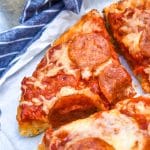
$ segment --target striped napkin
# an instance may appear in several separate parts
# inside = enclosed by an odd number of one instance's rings
[[[82,1],[83,0],[27,0],[22,14],[20,18],[20,25],[0,34],[0,80],[3,80],[3,77],[13,65],[21,59],[22,55],[26,53],[28,49],[28,47],[32,45],[32,43],[39,39],[43,31],[46,30],[46,25],[52,21],[62,10],[68,10],[72,11],[76,13],[79,13]],[[34,56],[38,53],[33,53]]]

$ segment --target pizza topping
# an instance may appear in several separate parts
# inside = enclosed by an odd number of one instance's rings
[[[71,94],[73,95],[63,96],[65,97],[60,97],[60,99],[56,102],[54,106],[51,110],[49,115],[49,119],[50,123],[54,129],[55,128],[56,128],[71,121],[76,120],[80,118],[84,118],[95,112],[96,112],[101,109],[100,98],[97,102],[97,105],[91,98],[86,95],[82,94]],[[98,108],[99,106],[99,110]]]
[[[78,79],[74,78],[74,76],[63,74],[65,73],[61,73],[56,76],[54,77],[46,77],[41,81],[44,88],[37,88],[34,84],[34,82],[30,79],[32,78],[24,78],[23,82],[24,84],[22,85],[24,85],[22,89],[23,90],[23,94],[22,99],[27,100],[31,100],[33,98],[38,98],[40,94],[41,95],[42,95],[48,99],[52,98],[57,92],[58,91],[62,88],[61,87],[69,85],[70,86],[75,87],[79,86],[78,83]],[[38,79],[37,80],[38,82]]]
[[[69,75],[72,75],[76,77],[79,71],[79,70],[75,68],[75,67],[71,61],[68,55],[68,48],[65,44],[61,46],[60,49],[55,50],[50,56],[46,56],[49,54],[47,53],[45,57],[46,57],[48,63],[46,64],[48,65],[44,67],[46,68],[41,68],[42,70],[41,74],[39,70],[39,76],[44,72],[42,71],[46,72],[42,75],[50,77],[53,76],[57,75],[60,71],[62,71]],[[51,51],[51,50],[52,49],[48,50]]]
[[[103,63],[97,67],[96,68],[94,74],[96,76],[98,76],[106,67],[111,65],[113,62],[114,61],[110,58],[109,60],[104,63]]]
[[[124,69],[123,67],[113,64],[111,64],[104,68],[104,69],[99,75],[99,85],[101,90],[110,103],[113,101],[113,102],[117,102],[115,101],[120,100],[120,97],[125,98],[126,98],[127,95],[133,94],[133,89],[129,86],[130,84],[130,80],[132,80],[128,77],[129,75]],[[127,88],[125,89],[124,87],[129,87],[129,89]],[[123,88],[122,89],[122,85],[124,85]]]
[[[76,37],[71,44],[69,52],[70,58],[82,69],[86,67],[89,67],[90,70],[94,68],[93,67],[105,62],[106,61],[109,59],[111,54],[110,55],[109,45],[106,39],[99,34],[97,33],[89,33],[91,34],[81,35]]]
[[[131,33],[125,36],[122,40],[122,42],[123,42],[125,46],[129,47],[129,53],[134,56],[141,51],[139,47],[139,43],[142,33],[143,32],[138,32],[140,33]]]
[[[89,80],[89,79],[92,75],[91,71],[90,71],[89,67],[85,67],[81,73],[82,79]]]
[[[86,33],[90,33],[94,31],[92,30],[97,31],[101,31],[102,30],[99,26],[98,22],[87,21],[87,23],[86,21],[83,25],[82,32]]]
[[[27,105],[32,106],[33,104],[33,102],[29,101],[21,101],[19,105]],[[39,105],[38,103],[37,105]],[[38,102],[39,104],[39,101]]]

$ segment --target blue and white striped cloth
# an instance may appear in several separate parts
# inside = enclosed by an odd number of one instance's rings
[[[46,25],[54,19],[56,15],[62,11],[63,10],[70,10],[78,14],[81,6],[82,0],[27,0],[22,14],[20,20],[21,25],[20,25],[0,34],[0,81],[4,75],[21,57],[18,56],[21,56],[26,52],[28,47],[36,40],[40,37],[42,33],[45,29]]]

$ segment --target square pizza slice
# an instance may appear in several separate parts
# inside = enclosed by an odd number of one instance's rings
[[[81,149],[86,150],[149,150],[150,142],[150,131],[149,133],[150,127],[150,97],[144,97],[140,96],[140,97],[133,98],[122,101],[117,104],[114,109],[108,111],[100,112],[96,113],[88,118],[78,120],[66,125],[61,127],[57,130],[53,131],[52,129],[48,129],[44,135],[42,142],[39,147],[39,150],[50,150],[54,149],[61,150],[63,149],[68,150],[77,150]]]
[[[95,112],[102,110],[108,110],[111,106],[121,99],[132,97],[135,93],[132,84],[131,77],[125,69],[120,63],[117,55],[112,44],[111,43],[102,18],[96,10],[92,10],[84,16],[72,27],[57,40],[51,48],[49,48],[44,57],[39,64],[31,77],[25,77],[22,82],[22,93],[18,110],[17,118],[19,126],[20,134],[26,136],[33,136],[38,134],[50,126],[54,128],[57,128],[62,125],[69,122],[80,118],[84,118]]]
[[[118,44],[121,49],[123,54],[128,61],[134,73],[140,82],[144,91],[149,93],[150,91],[150,0],[123,0],[111,5],[104,9],[105,17],[107,21],[110,31],[113,35]]]

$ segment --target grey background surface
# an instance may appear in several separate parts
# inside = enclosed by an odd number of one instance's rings
[[[2,32],[11,28],[19,24],[19,18],[23,8],[25,0],[0,0],[0,32]]]

